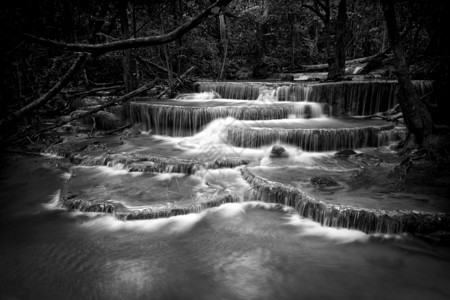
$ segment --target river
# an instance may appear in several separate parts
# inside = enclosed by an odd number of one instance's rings
[[[10,155],[2,160],[0,179],[0,270],[0,299],[410,299],[450,299],[450,252],[448,246],[434,245],[409,235],[368,235],[359,231],[326,227],[300,216],[289,208],[258,202],[230,203],[195,214],[153,220],[121,221],[105,214],[70,212],[56,206],[58,194],[67,175],[51,166],[46,157]]]

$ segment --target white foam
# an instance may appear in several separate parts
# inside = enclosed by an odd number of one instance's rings
[[[115,176],[126,175],[128,174],[134,177],[140,176],[144,173],[142,172],[129,172],[129,170],[125,168],[125,165],[121,163],[114,163],[116,164],[111,164],[107,166],[79,166],[76,168],[80,168],[93,169],[99,171],[99,175],[110,176]]]
[[[208,101],[213,99],[218,98],[219,95],[217,93],[213,92],[203,92],[199,93],[194,93],[182,94],[178,95],[175,99],[179,101]]]
[[[163,231],[169,233],[179,233],[188,231],[191,229],[205,216],[206,212],[196,213],[165,218],[146,220],[121,221],[112,216],[103,214],[89,214],[83,213],[83,216],[87,216],[90,218],[86,221],[81,223],[80,227],[95,231],[108,231],[112,232],[125,230],[126,231],[134,231],[150,233]],[[73,213],[73,217],[77,217],[77,213]]]
[[[56,193],[51,196],[51,200],[47,203],[42,204],[44,208],[45,208],[49,210],[61,209],[58,207],[58,203],[60,198],[61,190],[58,190]]]
[[[65,157],[55,154],[51,153],[41,152],[40,155],[41,155],[48,158],[56,158],[61,159]]]
[[[181,173],[158,173],[152,178],[157,181],[162,181],[167,182],[165,181],[170,181],[175,178],[183,178],[188,175]]]
[[[221,217],[226,218],[232,218],[236,217],[240,215],[245,215],[246,213],[244,206],[242,203],[226,203],[214,208],[209,209],[209,213],[214,212],[219,213]]]
[[[242,203],[242,204],[245,209],[252,208],[261,208],[269,210],[272,209],[282,209],[280,210],[286,213],[290,213],[294,212],[294,209],[291,207],[283,205],[281,205],[277,203],[268,203],[260,201],[249,201]]]
[[[361,231],[351,229],[328,227],[323,226],[320,224],[307,218],[302,217],[299,215],[294,213],[287,217],[288,220],[287,225],[294,226],[298,228],[298,235],[308,237],[318,237],[327,239],[339,243],[349,243],[358,241],[362,241],[364,242],[369,240],[370,236]]]
[[[204,182],[211,186],[219,187],[239,197],[243,200],[248,194],[250,187],[248,183],[242,177],[240,172],[239,167],[229,169],[200,169],[194,174]]]
[[[258,98],[253,102],[256,104],[272,104],[277,101],[276,92],[276,90],[274,89],[267,89],[260,91]]]

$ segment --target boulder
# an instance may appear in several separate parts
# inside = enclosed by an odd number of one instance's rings
[[[294,81],[294,76],[290,74],[282,74],[280,77],[280,81]]]
[[[351,149],[344,149],[346,150],[342,150],[335,153],[334,156],[339,157],[349,157],[349,156],[357,154],[358,153]]]
[[[272,148],[270,155],[271,158],[282,158],[289,157],[289,155],[285,148],[277,145],[274,145]]]
[[[313,186],[322,188],[327,187],[331,187],[338,186],[339,184],[336,180],[329,176],[319,176],[315,177],[310,178],[310,182]]]

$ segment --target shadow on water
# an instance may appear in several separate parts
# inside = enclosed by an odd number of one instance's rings
[[[64,173],[52,169],[44,157],[16,157],[17,161],[10,157],[0,176],[1,221],[0,242],[0,299],[281,299],[446,299],[450,297],[449,277],[450,259],[448,248],[427,244],[407,235],[369,235],[353,230],[323,227],[294,213],[290,208],[257,202],[231,203],[196,214],[161,219],[123,222],[105,214],[69,212],[57,207],[54,201],[64,180]]]

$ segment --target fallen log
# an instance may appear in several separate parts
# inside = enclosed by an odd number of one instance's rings
[[[345,61],[346,66],[350,65],[367,63],[368,62],[378,59],[384,56],[391,49],[387,49],[387,50],[376,54],[371,56],[349,60]],[[294,70],[291,72],[324,72],[328,71],[328,65],[329,64],[325,63],[324,64],[308,65],[301,65],[299,69]]]
[[[195,66],[193,66],[190,68],[180,76],[178,82],[174,85],[168,87],[155,98],[161,98],[161,97],[172,89],[182,84],[181,78],[182,79],[193,70],[195,69]]]
[[[393,122],[398,120],[401,118],[403,118],[403,114],[401,112],[394,115],[386,115],[383,113],[378,113],[370,115],[353,115],[343,114],[346,118],[357,119],[379,119]]]
[[[66,119],[62,119],[56,124],[48,127],[41,130],[32,137],[33,139],[36,138],[43,133],[60,127],[73,121],[86,117],[102,110],[108,107],[119,103],[123,103],[129,101],[135,96],[147,90],[152,88],[158,79],[156,79],[151,82],[133,91],[118,98],[111,100],[104,104],[84,113],[76,115],[72,117]],[[25,138],[21,137],[12,142],[17,142]]]
[[[88,55],[85,53],[79,53],[77,58],[73,64],[60,80],[45,94],[40,97],[17,111],[11,114],[6,118],[0,121],[0,129],[12,123],[21,118],[21,117],[30,113],[41,107],[51,100],[71,81],[73,76],[80,70],[86,61]]]
[[[68,103],[67,101],[66,107],[69,107],[70,105],[76,98],[93,94],[98,92],[103,91],[118,89],[123,89],[124,87],[124,85],[115,85],[117,86],[105,87],[97,88],[82,92],[69,96]]]

